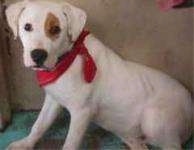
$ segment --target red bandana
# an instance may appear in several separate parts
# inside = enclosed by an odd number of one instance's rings
[[[81,55],[82,56],[84,60],[83,64],[83,68],[84,78],[87,83],[91,83],[93,80],[95,76],[97,69],[96,65],[93,59],[89,53],[83,42],[84,42],[85,37],[89,34],[89,31],[86,31],[84,30],[79,37],[75,43],[71,51],[64,55],[60,61],[52,71],[36,71],[38,81],[40,86],[44,86],[53,82],[57,80],[72,64],[76,58],[77,55]]]

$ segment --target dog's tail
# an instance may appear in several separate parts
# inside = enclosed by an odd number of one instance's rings
[[[192,104],[191,109],[192,117],[191,115],[192,122],[191,120],[192,126],[192,132],[194,135],[194,94],[192,92],[191,95],[191,104]]]
[[[3,115],[0,113],[0,132],[3,128],[3,120],[1,116]]]
[[[5,128],[5,120],[3,118],[2,114],[0,112],[0,132],[4,130],[3,129]]]
[[[6,110],[4,111],[3,112],[1,108],[0,113],[0,132],[4,131],[8,124],[10,123],[11,119],[11,113]]]
[[[194,99],[192,99],[192,127],[193,131],[192,129],[194,135]]]

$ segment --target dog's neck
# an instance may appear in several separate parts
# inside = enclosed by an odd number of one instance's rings
[[[37,78],[40,86],[44,86],[49,84],[55,81],[71,66],[75,59],[76,59],[77,55],[81,55],[83,60],[83,68],[84,80],[88,83],[92,82],[96,74],[97,68],[95,63],[92,57],[89,53],[87,48],[85,47],[84,42],[85,38],[89,35],[89,31],[85,31],[85,29],[80,35],[76,42],[74,44],[72,50],[66,53],[62,56],[61,57],[56,65],[56,67],[51,71],[37,71]]]

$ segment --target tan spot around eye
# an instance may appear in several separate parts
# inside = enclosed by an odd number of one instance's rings
[[[52,13],[48,13],[46,19],[44,27],[45,32],[46,36],[52,40],[56,40],[59,36],[59,34],[53,34],[52,32],[52,28],[56,26],[60,27],[60,23],[58,18],[53,14]]]

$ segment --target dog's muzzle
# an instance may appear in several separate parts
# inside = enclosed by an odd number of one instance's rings
[[[48,54],[45,50],[41,49],[36,49],[32,51],[31,52],[31,56],[32,60],[36,63],[36,67],[40,67],[43,66],[44,63],[48,56]]]

